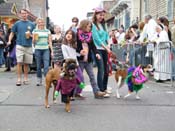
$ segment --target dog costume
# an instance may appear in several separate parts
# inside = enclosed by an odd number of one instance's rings
[[[115,78],[118,86],[117,87],[116,92],[117,98],[120,98],[119,89],[120,88],[125,84],[123,83],[126,83],[128,87],[128,94],[125,96],[123,97],[125,98],[131,95],[131,93],[135,91],[136,93],[136,99],[137,99],[141,98],[138,95],[138,91],[142,89],[143,88],[143,84],[148,80],[148,73],[151,73],[153,71],[151,65],[144,66],[140,65],[137,67],[130,67],[127,69],[119,69],[116,71]]]
[[[78,84],[80,88],[84,88],[84,83],[80,83],[82,82],[76,77],[76,73],[77,65],[76,60],[72,59],[66,59],[64,64],[63,65],[63,71],[61,75],[61,78],[58,80],[56,88],[55,97],[59,96],[58,95],[59,90],[61,94],[61,100],[64,104],[65,102],[65,108],[66,112],[70,112],[70,98],[74,96],[73,95],[74,91]]]
[[[128,70],[128,76],[126,78],[126,82],[128,86],[129,91],[131,92],[135,91],[137,92],[141,89],[143,88],[143,83],[144,83],[149,79],[144,75],[143,71],[143,67],[139,66],[137,67],[130,67]]]

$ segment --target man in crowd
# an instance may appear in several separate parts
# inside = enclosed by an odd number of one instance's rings
[[[20,12],[21,20],[17,21],[13,26],[10,34],[9,39],[7,44],[10,45],[15,33],[17,37],[16,44],[16,49],[17,67],[17,79],[16,86],[21,86],[21,70],[23,64],[24,66],[24,78],[23,82],[24,84],[28,84],[28,66],[30,63],[31,65],[33,60],[32,45],[32,36],[31,32],[33,31],[34,27],[35,27],[33,23],[27,19],[28,15],[28,11],[25,9],[21,9]]]

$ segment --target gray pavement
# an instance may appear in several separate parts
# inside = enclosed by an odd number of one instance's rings
[[[87,85],[82,94],[87,98],[84,100],[76,100],[71,103],[72,107],[71,113],[66,113],[64,110],[64,104],[62,104],[60,100],[60,95],[57,100],[57,104],[53,104],[51,100],[51,95],[52,91],[50,91],[50,99],[49,99],[51,107],[50,109],[44,109],[44,95],[45,93],[44,86],[38,87],[35,86],[35,74],[29,74],[30,81],[30,85],[23,85],[20,87],[15,86],[16,79],[16,75],[14,71],[9,73],[5,73],[0,70],[0,114],[1,118],[0,127],[0,131],[11,131],[28,130],[32,131],[49,130],[54,131],[58,130],[61,131],[69,131],[67,130],[76,131],[109,131],[107,130],[114,131],[163,131],[167,130],[170,131],[174,131],[175,127],[174,120],[175,122],[175,88],[170,88],[170,82],[162,83],[157,83],[153,81],[149,81],[145,86],[140,92],[141,100],[136,100],[134,94],[126,99],[117,99],[115,95],[115,90],[116,84],[114,78],[114,76],[110,76],[109,82],[109,86],[112,90],[112,94],[110,98],[106,98],[101,100],[94,99],[86,74],[85,73],[85,78]],[[127,92],[127,88],[121,88],[121,95],[124,96]]]

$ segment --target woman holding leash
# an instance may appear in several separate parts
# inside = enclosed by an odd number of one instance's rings
[[[92,30],[92,23],[88,20],[82,20],[80,23],[79,27],[77,31],[77,51],[80,55],[77,57],[79,62],[80,67],[83,73],[84,68],[85,69],[87,73],[90,80],[91,86],[93,90],[94,96],[96,98],[104,98],[102,97],[106,94],[104,92],[100,92],[100,91],[96,82],[93,70],[92,57],[91,53],[93,52],[98,60],[100,60],[100,55],[97,50],[93,42],[91,28]]]
[[[107,91],[108,77],[108,67],[107,63],[108,59],[108,53],[111,53],[110,46],[108,45],[108,41],[110,41],[109,35],[108,34],[106,30],[104,18],[106,11],[102,8],[98,7],[94,9],[95,11],[93,15],[92,21],[93,21],[92,31],[92,35],[94,42],[95,45],[101,57],[101,59],[96,59],[97,66],[98,70],[97,75],[97,80],[98,86],[100,89],[100,91],[107,93],[104,96],[104,97],[108,97],[111,95],[107,94],[110,93]]]

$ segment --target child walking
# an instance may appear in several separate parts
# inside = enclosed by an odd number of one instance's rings
[[[77,48],[76,40],[76,36],[74,32],[70,29],[66,31],[62,46],[61,46],[63,54],[63,56],[65,60],[71,58],[76,60],[77,64],[78,65],[76,74],[80,81],[83,82],[84,82],[84,78],[81,70],[79,66],[79,64],[77,58],[76,48]],[[84,98],[81,93],[82,93],[82,89],[81,89],[77,87],[74,92],[74,96],[80,99],[84,99]],[[75,98],[71,99],[74,100],[74,99]]]

